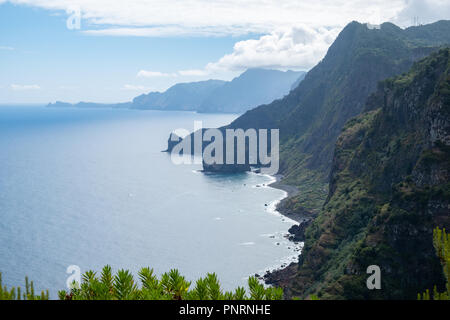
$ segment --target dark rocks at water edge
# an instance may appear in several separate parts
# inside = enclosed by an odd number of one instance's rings
[[[248,164],[235,164],[231,165],[225,164],[206,164],[203,160],[203,171],[205,172],[218,173],[234,173],[247,172],[252,170]]]
[[[287,266],[285,266],[280,269],[271,271],[267,271],[263,277],[263,279],[266,284],[278,287],[286,288],[288,284],[289,284],[294,280],[297,273],[298,267],[298,263],[291,263]]]
[[[249,164],[241,164],[243,165],[237,164],[208,164],[203,160],[203,172],[220,173],[224,173],[226,174],[230,173],[234,173],[247,172],[252,170]],[[168,145],[167,149],[162,152],[171,152],[176,145],[182,141],[182,138],[175,134],[176,133],[171,133],[168,140]],[[191,139],[190,151],[195,151],[194,144],[194,139]],[[186,153],[191,155],[191,152]],[[203,149],[205,145],[203,142]]]
[[[202,140],[200,144],[201,146],[200,150],[196,149],[195,145],[197,137],[196,136],[197,132],[201,137],[208,128],[201,128],[202,132],[199,130],[190,134],[189,136],[182,138],[172,132],[169,136],[167,144],[167,149],[162,151],[171,153],[175,147],[180,143],[184,145],[180,145],[180,155],[200,155],[210,142]],[[220,173],[226,173],[224,174],[235,173],[249,172],[253,170],[247,160],[244,164],[238,164],[236,160],[237,148],[235,144],[235,164],[227,164],[225,159],[226,151],[226,140],[223,146],[223,152],[224,158],[222,159],[222,163],[215,163],[209,164],[202,160],[203,168],[203,172]],[[257,167],[254,171],[258,173],[262,172]],[[223,134],[224,130],[225,129],[221,128]]]
[[[293,225],[288,231],[291,235],[287,238],[291,241],[296,242],[301,242],[305,241],[305,234],[306,228],[310,226],[312,222],[312,219],[306,219],[297,225]]]

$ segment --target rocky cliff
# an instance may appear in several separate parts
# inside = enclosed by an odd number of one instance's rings
[[[415,64],[409,72],[383,82],[379,86],[377,92],[368,99],[364,113],[348,121],[337,140],[332,163],[330,187],[328,197],[322,210],[311,226],[307,229],[305,246],[297,273],[286,289],[287,294],[303,296],[314,293],[323,299],[331,298],[362,299],[415,299],[418,293],[435,285],[444,286],[442,270],[432,244],[432,229],[436,226],[450,228],[450,49],[444,49]],[[382,290],[368,290],[366,286],[366,268],[370,265],[378,265],[381,269]]]

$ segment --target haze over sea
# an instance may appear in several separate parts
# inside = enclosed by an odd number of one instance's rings
[[[26,274],[39,289],[49,289],[51,298],[55,298],[58,290],[64,289],[67,277],[66,268],[70,265],[78,265],[83,272],[89,269],[100,271],[103,265],[110,264],[114,270],[125,268],[137,273],[140,267],[151,266],[158,275],[175,267],[192,282],[208,272],[216,272],[226,290],[246,284],[246,277],[295,259],[294,246],[283,237],[292,223],[273,211],[274,202],[284,196],[285,192],[265,186],[272,181],[270,177],[250,173],[235,175],[209,175],[199,172],[201,165],[173,165],[168,154],[160,152],[167,147],[167,139],[171,131],[178,128],[193,129],[194,120],[202,120],[204,127],[217,127],[231,122],[238,115],[202,114],[195,113],[104,109],[48,108],[40,106],[0,106],[0,244],[0,270],[6,285],[23,285]]]

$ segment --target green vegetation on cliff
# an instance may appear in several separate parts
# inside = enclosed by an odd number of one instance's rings
[[[435,285],[432,296],[428,289],[421,295],[419,292],[418,297],[419,300],[430,300],[431,298],[434,300],[450,300],[450,238],[444,229],[435,228],[433,234],[433,242],[436,253],[440,260],[446,279],[446,291],[442,292],[438,292],[437,288]]]
[[[0,300],[48,300],[49,296],[49,291],[42,291],[40,295],[36,295],[35,293],[34,284],[32,280],[30,283],[27,277],[25,279],[25,291],[20,287],[12,287],[8,290],[7,286],[2,284],[2,274],[0,271]]]
[[[441,292],[446,284],[440,263],[434,252],[432,235],[434,226],[449,228],[450,181],[450,49],[443,49],[416,63],[409,72],[381,83],[376,93],[369,98],[364,113],[348,121],[337,140],[333,160],[328,197],[322,210],[306,233],[306,240],[297,276],[287,290],[289,294],[303,296],[313,293],[324,299],[415,299],[418,292],[423,292],[435,284]],[[368,290],[366,286],[366,270],[369,265],[378,265],[381,269],[382,290]]]

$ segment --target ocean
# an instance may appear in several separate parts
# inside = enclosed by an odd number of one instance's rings
[[[67,266],[78,265],[82,272],[91,269],[98,272],[108,263],[115,270],[122,268],[131,270],[135,275],[141,267],[150,266],[158,275],[176,267],[189,280],[193,281],[209,272],[216,272],[225,290],[245,285],[248,276],[297,260],[298,249],[284,237],[293,222],[274,211],[276,202],[285,196],[285,192],[267,186],[273,178],[252,173],[232,175],[216,175],[201,173],[201,165],[174,165],[168,154],[160,151],[166,148],[169,135],[172,130],[182,128],[192,131],[194,120],[202,120],[204,127],[217,127],[233,121],[239,115],[111,109],[48,108],[43,106],[0,106],[0,267],[5,285],[24,285],[25,275],[33,280],[37,289],[49,289],[51,298],[57,298],[58,290],[66,289]]]

